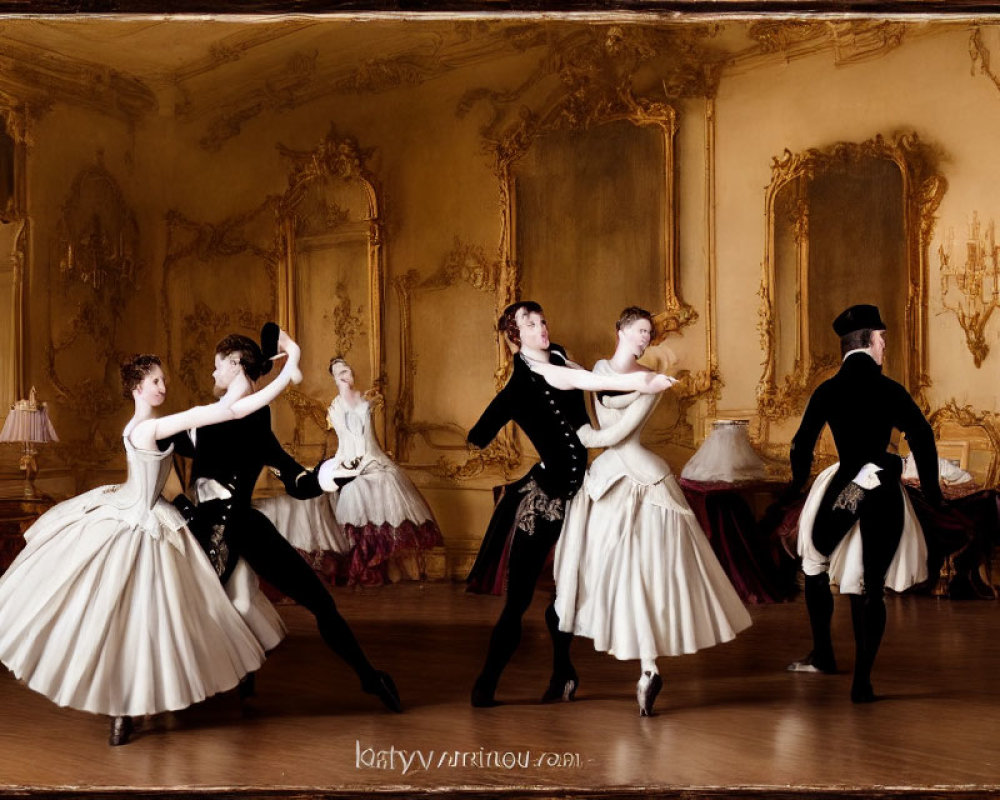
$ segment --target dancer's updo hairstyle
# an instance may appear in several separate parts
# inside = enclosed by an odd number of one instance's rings
[[[160,357],[150,354],[134,354],[120,364],[120,373],[123,398],[132,399],[132,393],[142,382],[154,366],[162,366]]]
[[[638,306],[629,306],[622,311],[616,325],[616,331],[619,331],[640,319],[647,320],[653,327],[653,319],[650,312]]]
[[[233,354],[239,354],[239,362],[248,378],[254,382],[262,375],[266,374],[271,370],[272,362],[265,358],[259,345],[253,340],[248,337],[238,334],[230,334],[221,340],[216,347],[216,355],[227,357]]]

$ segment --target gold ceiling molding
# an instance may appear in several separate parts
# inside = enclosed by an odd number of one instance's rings
[[[211,92],[196,101],[192,91],[182,86],[185,98],[178,108],[185,119],[209,117],[208,130],[201,140],[201,146],[209,150],[218,150],[229,139],[239,135],[243,124],[265,112],[292,109],[329,97],[356,94],[378,94],[406,87],[417,86],[461,68],[468,67],[522,51],[527,45],[517,33],[497,32],[496,25],[484,21],[480,24],[452,23],[428,29],[414,28],[405,51],[362,58],[350,66],[339,65],[335,59],[324,59],[321,51],[294,56],[276,76],[254,79],[251,85],[223,103]]]
[[[376,178],[366,165],[374,150],[361,148],[354,138],[339,134],[333,125],[314,151],[297,151],[278,144],[278,151],[292,163],[288,189],[276,204],[279,235],[277,281],[278,321],[295,337],[299,324],[296,296],[296,239],[309,230],[349,226],[363,229],[367,242],[368,307],[367,315],[371,385],[368,391],[379,401],[373,405],[374,426],[384,442],[386,433],[384,407],[385,376],[383,332],[384,283],[383,228]],[[363,220],[347,221],[327,204],[306,203],[308,192],[322,186],[331,178],[357,185],[364,195],[366,206]],[[359,321],[350,311],[350,300],[344,296],[346,314],[336,320],[338,341],[355,336]],[[359,316],[364,317],[364,309],[359,309]]]
[[[211,45],[206,55],[199,59],[194,60],[175,70],[171,74],[172,81],[180,86],[213,72],[223,66],[240,61],[250,52],[263,46],[269,45],[287,36],[317,25],[317,20],[305,18],[297,18],[244,26],[236,32]],[[178,116],[187,117],[192,111],[188,105],[177,111]]]
[[[415,295],[438,291],[464,284],[480,292],[489,293],[497,291],[498,265],[488,259],[484,247],[463,242],[456,235],[452,248],[443,258],[437,270],[423,279],[415,269],[395,278],[393,284],[399,298],[400,316],[400,391],[393,417],[396,460],[408,463],[414,439],[419,436],[431,449],[468,452],[465,442],[466,430],[454,422],[432,423],[413,419],[414,393],[418,361],[413,349],[412,310]],[[520,452],[510,431],[505,429],[489,447],[471,454],[460,464],[443,453],[433,465],[414,465],[446,480],[459,481],[476,477],[488,470],[500,470],[507,476],[520,462]]]
[[[759,294],[761,298],[758,327],[762,351],[765,355],[764,368],[757,389],[758,407],[765,433],[768,421],[786,419],[800,413],[811,391],[821,378],[835,370],[837,361],[828,359],[813,360],[809,352],[807,326],[799,324],[795,363],[791,373],[780,380],[776,374],[777,346],[775,267],[775,203],[780,190],[796,181],[808,182],[815,176],[836,166],[875,159],[890,160],[899,167],[902,178],[905,263],[908,274],[908,294],[905,305],[904,382],[923,409],[928,408],[924,390],[929,384],[927,373],[927,338],[929,259],[929,246],[936,218],[935,214],[947,187],[946,179],[936,171],[936,160],[931,148],[920,141],[915,133],[899,133],[889,140],[880,135],[861,143],[839,143],[824,149],[810,149],[795,155],[787,150],[772,161],[772,179],[765,196],[765,249]],[[799,203],[792,211],[797,236],[808,236],[807,210]],[[798,305],[800,317],[807,318],[806,299],[800,299]]]
[[[928,419],[936,435],[940,435],[943,424],[951,422],[960,426],[980,429],[988,440],[993,453],[984,483],[986,488],[992,488],[1000,484],[1000,415],[991,411],[978,411],[970,405],[959,406],[957,400],[952,397],[946,404],[929,415]]]
[[[66,57],[48,51],[15,44],[6,39],[0,51],[0,92],[29,104],[36,113],[42,113],[55,102],[76,106],[81,106],[134,123],[159,107],[155,94],[140,80],[103,65]]]
[[[782,58],[787,61],[816,54],[823,51],[832,50],[834,65],[839,67],[862,62],[883,56],[901,45],[911,26],[904,22],[877,19],[833,20],[763,20],[749,23],[746,34],[757,43],[755,48],[731,58],[729,64],[749,66],[762,59]]]

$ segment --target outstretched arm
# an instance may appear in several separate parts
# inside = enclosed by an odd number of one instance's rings
[[[279,396],[290,383],[302,381],[299,369],[300,347],[282,331],[279,340],[279,349],[287,354],[286,362],[281,371],[269,384],[256,392],[229,403],[224,400],[211,405],[199,406],[160,418],[150,420],[139,427],[149,426],[149,430],[136,432],[145,439],[151,431],[153,440],[167,439],[179,432],[242,418],[268,405]]]
[[[589,425],[585,425],[578,429],[577,433],[582,444],[589,448],[610,447],[620,442],[633,433],[638,426],[642,424],[650,408],[658,400],[654,395],[646,394],[639,397],[632,403],[627,408],[618,420],[609,426],[596,429]]]
[[[676,383],[676,379],[657,373],[642,371],[614,376],[598,375],[585,369],[577,369],[527,360],[529,368],[544,378],[546,382],[557,389],[579,389],[589,391],[614,391],[650,393],[659,393]]]

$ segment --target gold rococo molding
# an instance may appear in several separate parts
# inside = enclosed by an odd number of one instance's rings
[[[924,391],[929,382],[927,375],[927,341],[929,250],[937,210],[947,186],[945,178],[938,172],[931,148],[920,140],[916,133],[898,133],[889,141],[880,134],[862,143],[841,142],[824,149],[811,149],[794,154],[787,149],[772,161],[772,178],[765,194],[765,249],[759,293],[761,300],[758,325],[761,347],[765,355],[764,366],[757,390],[758,407],[763,422],[782,420],[800,413],[809,394],[821,377],[833,371],[837,364],[811,360],[808,350],[807,331],[800,325],[796,360],[791,373],[779,380],[775,373],[777,358],[775,307],[775,203],[780,190],[797,180],[808,181],[834,166],[874,159],[888,159],[900,168],[902,182],[905,258],[908,274],[908,292],[905,305],[906,339],[903,343],[904,381],[923,409],[928,407]],[[803,219],[796,225],[796,235],[808,237],[808,214],[800,210]]]
[[[985,488],[994,488],[1000,484],[1000,415],[991,411],[978,411],[970,405],[959,406],[957,400],[953,398],[929,415],[928,420],[935,432],[936,436],[940,434],[943,423],[952,422],[964,427],[977,427],[983,431],[989,442],[993,453],[990,465],[985,481]]]

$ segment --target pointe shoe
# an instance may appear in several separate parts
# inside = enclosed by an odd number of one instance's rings
[[[255,696],[256,692],[255,683],[255,673],[248,673],[239,681],[237,689],[239,698],[245,700]]]
[[[402,713],[402,706],[398,691],[391,677],[383,671],[375,671],[371,677],[361,685],[365,693],[376,695],[388,709],[396,713]]]
[[[541,703],[548,703],[560,700],[568,702],[574,700],[576,692],[579,686],[579,680],[575,670],[571,669],[569,673],[563,675],[553,674],[551,678],[548,686],[541,699]]]
[[[110,733],[108,742],[110,746],[119,746],[128,743],[134,730],[134,724],[131,716],[117,716],[112,719]]]
[[[639,712],[641,717],[648,717],[653,715],[653,707],[656,699],[663,686],[663,680],[659,673],[652,673],[647,671],[642,674],[637,684],[636,694],[639,707]]]
[[[500,702],[495,699],[495,687],[480,676],[475,682],[472,689],[470,702],[473,707],[482,708],[487,708],[499,706]]]
[[[828,660],[820,659],[815,656],[814,652],[810,652],[807,656],[802,659],[794,661],[787,666],[786,671],[819,674],[837,674],[837,669],[836,662],[832,657]]]

